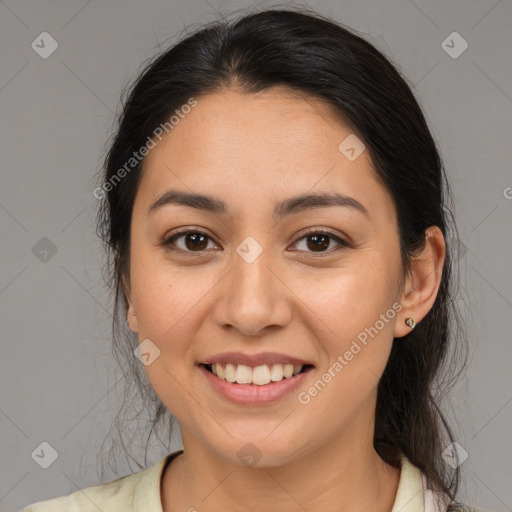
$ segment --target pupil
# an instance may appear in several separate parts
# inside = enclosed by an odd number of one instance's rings
[[[206,248],[207,244],[206,239],[207,237],[203,235],[198,233],[193,233],[195,234],[187,234],[185,239],[186,243],[187,249],[191,250],[196,249],[202,250],[202,249]],[[197,243],[199,238],[203,239],[202,243],[198,247]],[[192,246],[188,243],[191,239],[193,240],[192,245]]]
[[[311,246],[308,242],[308,248],[312,249],[317,252],[317,249],[328,248],[329,244],[329,237],[325,235],[312,235],[307,238],[310,240],[314,240],[313,244]],[[321,239],[321,241],[319,244],[315,243]]]

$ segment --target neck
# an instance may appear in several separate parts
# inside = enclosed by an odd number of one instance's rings
[[[222,457],[192,440],[186,432],[182,432],[184,452],[173,460],[165,472],[162,481],[162,503],[164,512],[173,512],[187,510],[221,510],[225,512],[237,512],[241,510],[253,510],[256,503],[258,510],[278,510],[282,512],[294,512],[298,510],[323,510],[353,512],[370,509],[375,512],[390,512],[397,492],[400,470],[385,463],[374,450],[372,443],[359,444],[352,442],[343,443],[338,441],[325,444],[312,452],[284,465],[262,468],[241,466]]]

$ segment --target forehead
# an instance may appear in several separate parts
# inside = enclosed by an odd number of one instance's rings
[[[244,198],[252,200],[285,197],[311,192],[334,191],[355,197],[365,204],[373,202],[375,207],[380,201],[383,215],[391,200],[375,170],[368,152],[364,151],[354,160],[349,160],[339,147],[347,138],[355,136],[354,130],[325,101],[284,87],[276,87],[253,95],[233,90],[222,91],[196,98],[197,105],[181,116],[179,121],[145,158],[139,192],[148,202],[167,188],[198,191],[240,199],[242,189]]]

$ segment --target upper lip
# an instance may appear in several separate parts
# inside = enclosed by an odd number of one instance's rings
[[[315,366],[311,362],[297,358],[297,357],[275,352],[265,352],[257,354],[245,354],[241,352],[226,352],[224,353],[214,355],[200,362],[199,364],[212,364],[216,363],[225,364],[230,363],[240,365],[245,365],[255,367],[262,365],[283,364],[306,365]]]

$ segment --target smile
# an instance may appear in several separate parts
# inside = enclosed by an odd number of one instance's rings
[[[312,365],[279,364],[267,365],[262,365],[255,367],[239,364],[229,363],[225,364],[215,363],[204,365],[206,369],[221,379],[231,383],[244,384],[252,384],[260,386],[266,385],[272,382],[278,382],[284,379],[287,379],[299,374]]]
[[[289,395],[301,385],[314,369],[314,365],[300,365],[284,364],[262,365],[255,367],[243,365],[213,363],[215,364],[199,364],[198,368],[205,379],[209,387],[220,396],[238,405],[263,405],[280,399]]]

